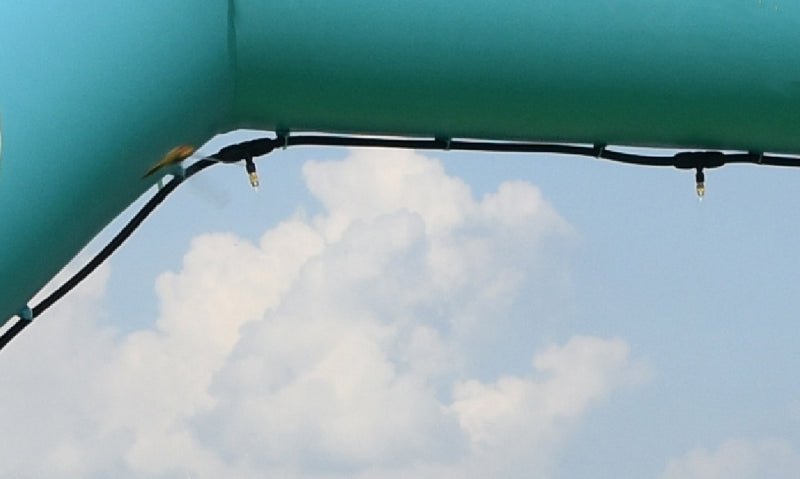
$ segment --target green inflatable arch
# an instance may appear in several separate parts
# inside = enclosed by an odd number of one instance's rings
[[[106,224],[149,187],[156,178],[142,179],[142,173],[176,144],[201,144],[216,133],[242,127],[285,131],[296,130],[409,136],[589,143],[734,150],[800,154],[800,34],[800,3],[781,0],[506,0],[502,2],[422,0],[140,0],[133,2],[30,0],[0,4],[0,319],[12,316]]]

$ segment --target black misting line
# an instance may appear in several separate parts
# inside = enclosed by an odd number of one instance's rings
[[[727,153],[716,151],[687,151],[668,156],[646,155],[609,150],[603,145],[576,145],[512,142],[496,142],[453,140],[448,138],[418,139],[374,137],[278,134],[275,138],[259,138],[227,146],[215,153],[194,163],[185,169],[182,175],[177,175],[155,194],[107,245],[73,276],[33,308],[26,308],[18,315],[19,319],[0,336],[0,350],[36,318],[80,283],[118,249],[153,211],[185,180],[214,164],[244,161],[252,186],[257,186],[258,182],[253,159],[267,154],[278,148],[297,146],[323,146],[388,148],[523,153],[543,153],[585,156],[630,164],[649,166],[669,166],[681,169],[695,169],[699,195],[704,181],[703,169],[715,168],[731,163],[749,163],[774,166],[800,167],[799,157],[768,155],[756,152],[740,153]]]
[[[155,209],[162,203],[164,199],[178,187],[185,179],[207,167],[216,163],[212,161],[202,160],[187,168],[185,176],[176,176],[155,194],[137,213],[114,238],[82,268],[58,288],[31,309],[26,308],[19,316],[18,320],[0,337],[0,351],[26,327],[45,311],[78,285],[117,250]]]

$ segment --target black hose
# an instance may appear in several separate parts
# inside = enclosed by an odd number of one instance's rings
[[[0,338],[0,351],[29,324],[81,282],[118,249],[153,211],[186,179],[216,163],[229,163],[248,160],[248,173],[255,173],[253,158],[265,155],[277,148],[301,146],[371,147],[434,150],[447,150],[561,154],[587,156],[619,162],[647,166],[670,166],[682,169],[693,169],[714,168],[730,163],[749,163],[774,166],[800,167],[800,158],[787,156],[777,156],[751,152],[745,153],[724,153],[716,151],[696,151],[680,152],[671,156],[645,155],[608,150],[602,145],[591,146],[537,143],[472,141],[441,139],[419,139],[343,136],[309,135],[288,136],[279,134],[276,138],[259,138],[227,146],[210,156],[194,163],[186,169],[183,176],[176,176],[155,194],[125,226],[104,248],[73,276],[34,307],[28,317],[18,319]]]
[[[148,201],[111,241],[84,266],[63,284],[32,308],[30,318],[21,318],[0,336],[0,351],[4,348],[8,343],[39,316],[79,284],[116,251],[132,234],[141,224],[163,201],[170,194],[186,179],[204,169],[216,163],[215,161],[201,160],[190,166],[185,172],[184,176],[175,176]]]

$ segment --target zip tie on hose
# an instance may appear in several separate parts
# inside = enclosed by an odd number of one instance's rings
[[[600,143],[594,145],[595,151],[595,158],[598,159],[603,159],[603,156],[605,152],[605,150],[607,146],[608,145]]]
[[[21,319],[31,322],[34,318],[32,309],[28,306],[26,305],[18,314],[18,315]]]
[[[445,151],[449,151],[451,150],[452,138],[448,137],[438,137],[434,140],[436,141],[440,144],[440,148],[444,150]]]
[[[773,166],[800,167],[800,157],[767,155],[762,152],[734,153],[725,153],[717,151],[696,151],[680,152],[670,156],[645,155],[608,150],[605,144],[586,146],[538,143],[473,141],[453,140],[449,138],[415,139],[353,136],[307,135],[290,136],[287,131],[276,131],[276,138],[258,138],[227,146],[212,155],[199,160],[187,168],[182,176],[176,176],[155,194],[115,237],[88,263],[71,278],[32,309],[25,307],[19,314],[20,319],[0,337],[0,349],[6,346],[18,333],[83,280],[110,256],[129,237],[166,197],[170,194],[185,180],[214,164],[244,161],[252,187],[259,185],[253,159],[270,153],[276,148],[287,148],[293,146],[317,146],[372,147],[414,149],[564,154],[586,156],[624,163],[646,166],[670,166],[682,169],[697,169],[696,179],[699,193],[701,185],[705,193],[702,168],[715,168],[730,163],[750,163]],[[185,151],[172,150],[180,154]]]

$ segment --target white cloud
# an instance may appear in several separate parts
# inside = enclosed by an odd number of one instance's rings
[[[671,460],[661,478],[666,479],[678,478],[685,479],[743,479],[800,477],[800,454],[789,443],[776,439],[751,440],[745,439],[732,439],[722,444],[714,451],[701,448],[694,449],[681,458]]]
[[[383,215],[399,212],[408,212],[419,216],[427,229],[433,233],[459,225],[475,206],[469,187],[461,180],[447,176],[441,164],[414,152],[399,150],[353,150],[346,163],[326,163],[310,162],[305,165],[304,172],[309,188],[314,195],[320,199],[328,212],[323,230],[328,239],[334,239],[354,220],[369,221]]]
[[[536,440],[550,436],[559,420],[579,418],[590,402],[600,399],[617,384],[614,376],[627,371],[628,349],[625,341],[576,336],[562,347],[554,345],[535,356],[533,364],[537,371],[548,373],[547,379],[540,381],[510,376],[502,377],[493,384],[487,385],[474,380],[464,382],[456,385],[456,400],[451,407],[457,412],[462,427],[476,444],[495,446],[512,438],[523,436]]]
[[[113,356],[113,331],[102,326],[103,312],[101,304],[110,269],[105,265],[90,276],[63,301],[55,305],[43,316],[39,318],[2,351],[0,358],[0,390],[2,394],[0,410],[0,428],[5,439],[0,454],[0,472],[7,477],[91,477],[91,471],[115,469],[114,447],[123,447],[127,437],[121,432],[105,436],[98,433],[99,424],[94,412],[103,400],[98,390],[99,367]],[[53,283],[58,284],[75,270],[69,268],[57,276]]]
[[[552,456],[577,421],[618,386],[635,382],[636,369],[624,340],[579,337],[541,349],[517,328],[543,321],[559,292],[548,273],[561,272],[572,231],[532,185],[520,182],[503,183],[495,193],[478,200],[461,180],[448,176],[439,163],[414,152],[353,152],[344,162],[308,163],[303,170],[310,190],[321,200],[325,212],[311,219],[301,213],[268,231],[257,245],[230,234],[210,234],[195,238],[179,272],[163,273],[156,283],[161,312],[155,327],[118,337],[103,324],[100,305],[105,277],[101,275],[64,301],[33,334],[26,334],[0,361],[0,389],[11,392],[0,413],[0,426],[23,439],[0,453],[0,474],[33,477],[113,476],[120,477],[264,477],[466,477],[546,475],[554,464]],[[36,367],[18,371],[11,365],[36,361]],[[513,309],[534,298],[537,309]],[[511,342],[523,353],[512,356]],[[45,347],[46,366],[39,361]]]

